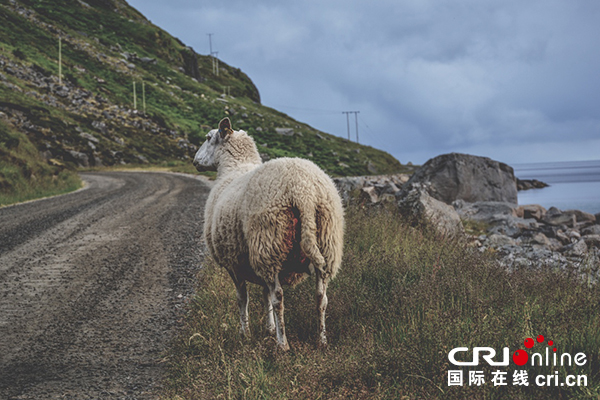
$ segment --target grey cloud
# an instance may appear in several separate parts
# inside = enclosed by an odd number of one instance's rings
[[[154,22],[203,53],[208,53],[207,32],[215,32],[214,43],[224,60],[243,69],[258,85],[264,102],[320,129],[343,136],[347,133],[343,115],[322,114],[288,110],[281,106],[328,110],[360,109],[365,143],[384,148],[401,160],[419,162],[446,151],[479,152],[484,155],[510,162],[535,161],[597,158],[597,142],[600,137],[600,54],[596,43],[600,33],[600,3],[582,0],[566,2],[555,0],[484,2],[479,0],[431,1],[360,1],[247,2],[228,0],[212,3],[178,0],[167,3],[154,0],[130,2]],[[523,152],[519,146],[536,146],[536,152]]]

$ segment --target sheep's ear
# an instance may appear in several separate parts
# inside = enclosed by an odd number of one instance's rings
[[[225,137],[233,132],[229,118],[225,117],[227,118],[222,119],[219,124],[219,131],[221,138],[225,138]]]

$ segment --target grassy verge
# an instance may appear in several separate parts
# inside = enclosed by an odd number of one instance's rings
[[[71,171],[64,171],[54,175],[49,175],[39,179],[33,180],[20,180],[19,184],[15,186],[12,190],[5,192],[0,192],[0,207],[21,202],[72,192],[82,187],[82,183],[77,174]],[[4,175],[7,171],[0,166],[0,175]]]
[[[216,179],[216,172],[212,171],[198,172],[191,162],[185,161],[178,161],[168,161],[152,164],[132,164],[109,166],[95,167],[83,169],[81,171],[144,171],[171,172],[175,172],[184,173],[192,175],[202,175],[207,177],[212,180]]]
[[[272,340],[263,338],[260,290],[251,286],[251,327],[255,336],[247,342],[240,340],[238,314],[233,285],[225,272],[209,260],[199,276],[199,291],[190,303],[184,333],[175,343],[169,356],[170,370],[164,399],[222,398],[227,399],[317,399],[346,398],[384,399],[398,398],[531,398],[598,397],[600,393],[600,313],[600,289],[578,283],[569,273],[535,269],[508,272],[498,267],[494,260],[458,242],[444,240],[428,229],[409,227],[394,211],[350,209],[347,213],[347,229],[343,270],[330,286],[328,316],[329,350],[320,353],[315,347],[317,326],[313,297],[315,280],[285,290],[287,330],[292,349],[288,354],[276,353]],[[516,367],[513,363],[500,369],[508,372],[508,386],[496,387],[490,382],[492,371],[500,368],[487,366],[465,367],[484,371],[486,383],[482,386],[448,387],[448,370],[461,369],[448,363],[448,352],[455,347],[490,346],[500,352],[506,345],[513,351],[523,348],[523,340],[540,334],[555,341],[559,354],[585,352],[588,362],[582,367]],[[586,374],[588,387],[537,387],[533,380],[539,374],[551,374],[558,370],[562,380],[566,374]],[[512,374],[517,369],[526,369],[529,375],[529,386],[512,386]]]

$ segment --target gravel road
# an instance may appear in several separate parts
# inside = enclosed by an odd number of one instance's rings
[[[193,293],[195,275],[202,260],[200,242],[202,213],[209,188],[202,180],[180,175],[163,173],[110,172],[81,174],[88,185],[86,189],[70,194],[0,209],[0,399],[68,399],[111,398],[140,399],[155,398],[160,388],[164,365],[164,352],[176,333],[186,298]]]

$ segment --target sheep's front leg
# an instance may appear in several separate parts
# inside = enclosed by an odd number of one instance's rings
[[[326,292],[328,284],[328,278],[323,278],[322,273],[318,270],[316,278],[316,304],[317,310],[319,317],[319,347],[324,348],[327,346],[326,330],[325,321],[326,311],[328,300]]]
[[[269,295],[270,291],[268,287],[263,287],[263,300],[265,308],[266,316],[266,321],[265,325],[266,331],[269,336],[275,336],[276,330],[273,312],[273,306],[270,300]]]
[[[240,313],[240,320],[241,324],[240,333],[245,337],[250,337],[251,335],[249,325],[249,316],[248,309],[249,299],[246,281],[235,281],[237,292],[237,302],[239,307]]]
[[[270,301],[273,307],[275,315],[276,335],[278,344],[281,349],[285,351],[289,350],[289,344],[288,344],[285,332],[284,311],[283,290],[280,284],[278,276],[276,274],[274,283],[268,283]]]

